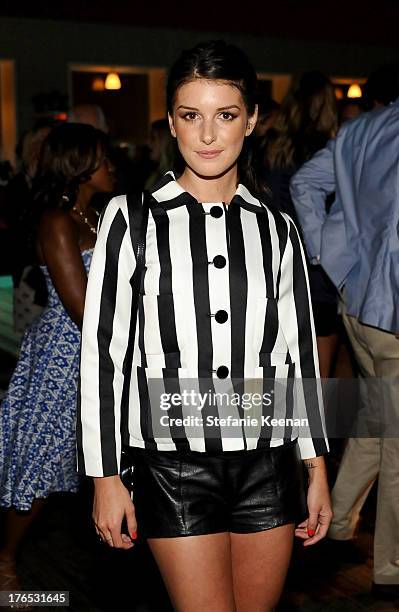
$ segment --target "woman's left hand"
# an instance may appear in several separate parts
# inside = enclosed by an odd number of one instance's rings
[[[304,540],[304,546],[309,546],[316,543],[326,536],[330,524],[333,516],[331,502],[324,461],[324,460],[321,456],[311,461],[311,467],[307,465],[309,472],[309,484],[307,496],[307,503],[309,515],[307,519],[297,526],[295,531],[295,535]]]

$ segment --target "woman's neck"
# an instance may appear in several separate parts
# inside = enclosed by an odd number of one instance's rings
[[[237,166],[235,165],[221,176],[215,177],[207,177],[201,176],[192,171],[188,166],[178,180],[179,185],[186,191],[192,195],[197,201],[202,203],[211,202],[222,202],[229,204],[236,191],[238,182]]]
[[[92,193],[87,190],[82,186],[80,186],[79,192],[75,203],[75,207],[82,211],[83,211],[87,210],[90,204]]]

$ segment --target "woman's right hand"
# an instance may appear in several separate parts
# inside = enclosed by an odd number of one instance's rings
[[[92,516],[94,521],[97,534],[110,546],[127,550],[134,546],[133,542],[137,537],[137,526],[134,506],[129,493],[123,484],[118,475],[99,478],[94,478],[95,491],[94,498],[93,512]],[[125,516],[130,537],[121,533],[122,520]]]

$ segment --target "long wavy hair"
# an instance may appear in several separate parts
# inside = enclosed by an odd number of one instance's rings
[[[65,123],[53,129],[43,143],[37,172],[34,183],[33,194],[36,210],[39,214],[49,208],[71,209],[76,202],[80,186],[90,178],[103,162],[107,154],[107,137],[105,133],[87,124],[71,123]]]
[[[324,147],[327,141],[336,135],[338,127],[336,98],[332,84],[326,76],[319,72],[309,72],[302,75],[294,84],[283,101],[281,107],[277,113],[273,128],[265,134],[261,148],[264,152],[264,160],[270,168],[288,168],[300,165],[308,159],[318,150]]]
[[[234,45],[225,42],[221,40],[217,40],[198,44],[192,48],[183,52],[170,69],[167,84],[167,104],[168,112],[172,115],[175,96],[180,86],[197,78],[226,81],[233,85],[240,91],[249,116],[254,114],[257,101],[257,90],[258,82],[255,70],[251,63],[243,51]],[[247,186],[250,191],[261,198],[269,199],[270,193],[260,174],[255,171],[253,160],[253,136],[245,137],[244,145],[238,160],[238,166],[239,180]],[[181,158],[177,170],[182,171]]]

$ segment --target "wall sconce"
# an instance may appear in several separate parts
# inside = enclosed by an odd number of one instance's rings
[[[90,88],[94,91],[102,91],[106,88],[105,87],[104,79],[100,77],[95,77],[92,82],[92,87]]]
[[[109,72],[105,80],[105,89],[110,90],[116,90],[121,89],[121,82],[119,76],[116,72]]]
[[[362,96],[362,91],[359,85],[357,84],[352,84],[349,88],[347,93],[347,97],[350,98],[361,98]]]
[[[341,88],[339,87],[335,87],[334,91],[337,100],[342,100],[344,97],[344,95]]]

